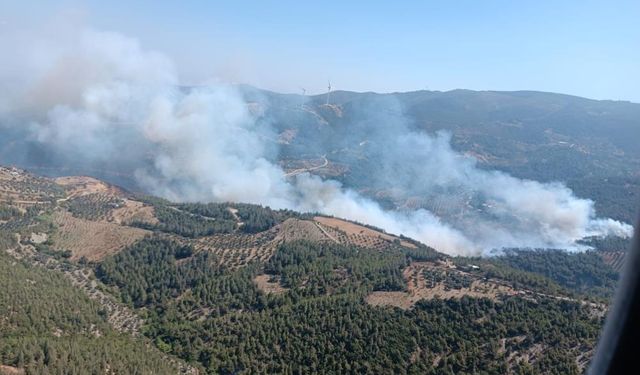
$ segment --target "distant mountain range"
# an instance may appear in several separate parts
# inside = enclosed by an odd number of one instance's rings
[[[383,106],[392,103],[402,112],[407,129],[433,133],[444,130],[451,134],[451,143],[455,150],[476,157],[481,168],[502,170],[517,177],[541,181],[563,181],[580,196],[595,200],[598,214],[630,222],[635,220],[640,202],[640,104],[618,101],[601,101],[560,94],[530,91],[511,92],[456,90],[445,92],[424,91],[384,94],[337,91],[330,93],[328,107],[326,94],[307,97],[280,94],[242,87],[247,99],[262,104],[277,131],[284,135],[296,133],[298,137],[291,137],[281,149],[280,158],[313,156],[313,147],[319,144],[343,145],[348,148],[367,139],[367,122],[372,123],[376,118],[361,119],[365,111],[376,113]],[[330,160],[347,164],[351,167],[345,178],[349,183],[362,188],[367,188],[366,175],[376,172],[347,150],[331,154]],[[353,140],[354,123],[365,129],[354,130],[361,141]],[[353,144],[344,145],[345,139]]]
[[[529,91],[512,92],[456,90],[446,92],[430,91],[384,94],[335,91],[330,93],[328,106],[326,94],[311,96],[275,93],[246,86],[238,86],[253,111],[274,130],[273,142],[278,144],[273,156],[287,170],[317,167],[309,172],[338,179],[349,186],[369,193],[384,203],[386,187],[374,182],[371,177],[380,172],[378,160],[363,147],[374,123],[389,120],[385,130],[438,132],[443,130],[450,133],[452,148],[475,158],[481,168],[505,171],[517,177],[542,181],[563,181],[581,197],[594,199],[598,214],[627,222],[635,221],[640,201],[640,147],[636,144],[640,138],[640,104],[620,101],[601,101],[560,94]],[[87,174],[135,189],[136,183],[131,174],[136,162],[126,165],[84,165],[80,160],[70,160],[25,139],[25,131],[0,127],[0,163],[18,165],[47,175]],[[328,160],[328,165],[321,168],[323,154]],[[401,202],[397,200],[385,204],[398,206]],[[388,113],[389,107],[398,113]]]

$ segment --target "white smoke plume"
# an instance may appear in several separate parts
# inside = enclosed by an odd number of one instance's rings
[[[282,169],[273,162],[277,151],[271,128],[250,111],[241,94],[234,87],[218,84],[192,89],[180,88],[171,62],[160,54],[143,50],[136,41],[118,34],[86,30],[68,35],[63,41],[41,37],[19,47],[15,54],[23,61],[13,64],[18,74],[0,76],[0,82],[10,82],[11,89],[0,90],[0,121],[6,126],[24,126],[34,139],[85,162],[118,163],[134,160],[144,166],[137,169],[136,178],[149,192],[177,201],[238,201],[329,214],[375,225],[395,234],[405,234],[448,254],[477,255],[496,247],[556,247],[575,248],[577,240],[590,235],[630,235],[632,227],[612,219],[596,219],[592,201],[578,198],[563,184],[545,184],[517,179],[503,173],[478,170],[473,160],[463,157],[451,149],[447,134],[434,136],[396,128],[396,136],[378,141],[384,143],[380,156],[389,160],[381,166],[380,174],[398,180],[406,191],[426,191],[439,187],[475,190],[490,202],[487,209],[493,220],[475,214],[455,223],[446,223],[425,209],[396,211],[383,210],[380,205],[337,182],[306,174],[287,180]],[[399,158],[398,150],[416,150]],[[48,48],[37,53],[30,49],[44,45]],[[10,46],[0,45],[5,52]]]

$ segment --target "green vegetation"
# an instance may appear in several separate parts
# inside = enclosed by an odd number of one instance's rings
[[[66,205],[70,212],[76,217],[91,220],[96,220],[105,218],[112,209],[120,207],[124,202],[120,199],[113,196],[101,194],[88,194],[90,195],[85,195],[74,198],[68,201]]]
[[[188,212],[208,218],[212,218],[217,220],[221,220],[234,221],[234,217],[232,213],[229,209],[229,204],[217,203],[184,203],[175,205],[177,209]]]
[[[185,237],[193,238],[217,234],[226,233],[230,233],[234,231],[236,224],[233,220],[216,219],[184,211],[172,206],[159,205],[155,207],[155,215],[160,223],[158,224],[152,224],[145,222],[133,222],[132,225],[146,229],[178,234]]]
[[[275,211],[270,208],[252,204],[230,203],[209,203],[205,204],[199,203],[187,203],[185,204],[175,205],[178,209],[207,218],[235,223],[237,219],[243,224],[238,227],[243,233],[256,233],[270,229],[285,219],[294,215],[293,211],[281,210],[283,211]],[[237,217],[234,214],[232,210],[235,210]]]
[[[0,251],[5,251],[3,250],[13,248],[18,245],[17,244],[15,234],[10,231],[0,229]]]
[[[155,206],[155,214],[160,223],[152,224],[145,222],[135,222],[131,224],[146,229],[177,234],[186,237],[194,238],[211,235],[232,233],[237,231],[250,234],[261,232],[269,229],[290,217],[302,217],[306,216],[289,210],[274,210],[270,208],[251,204],[229,203],[191,203],[173,204],[161,199],[146,197],[142,201]]]
[[[266,264],[255,263],[238,270],[230,270],[218,265],[214,256],[160,238],[147,238],[98,264],[96,274],[101,280],[117,289],[122,301],[137,307],[144,307],[147,321],[144,332],[161,350],[178,356],[205,369],[207,373],[344,373],[435,374],[468,373],[501,374],[510,371],[521,373],[578,374],[575,357],[594,346],[602,321],[578,303],[542,297],[534,301],[514,297],[495,302],[487,299],[435,300],[419,302],[413,310],[371,307],[364,302],[364,297],[373,290],[404,290],[406,286],[400,272],[416,254],[399,247],[382,252],[350,246],[303,241],[284,242]],[[282,294],[266,294],[258,290],[252,280],[261,271],[273,275],[285,289]],[[458,275],[447,281],[450,289],[468,285],[470,278]],[[543,277],[502,265],[514,275],[549,280]],[[427,248],[417,252],[426,257],[433,256]],[[517,361],[528,356],[532,359],[530,363]]]
[[[555,294],[570,295],[571,292],[557,283],[557,282],[539,274],[515,268],[506,263],[501,261],[499,257],[489,258],[469,258],[461,257],[452,259],[458,269],[478,275],[490,279],[499,279],[507,282],[515,289],[528,289],[537,292],[548,294]]]
[[[293,211],[287,210],[273,210],[268,207],[263,207],[258,205],[234,203],[231,207],[238,210],[237,214],[243,223],[241,230],[246,233],[255,233],[267,230],[290,217],[300,217],[304,216]]]
[[[157,351],[140,340],[115,332],[108,325],[104,311],[60,274],[53,271],[27,265],[0,252],[0,347],[0,364],[17,367],[25,370],[26,374],[62,373],[69,374],[103,373],[134,374],[174,374],[178,371]]]
[[[5,204],[0,203],[0,220],[8,221],[14,218],[22,216],[22,212],[13,206]]]
[[[280,275],[282,284],[287,287],[295,289],[306,296],[314,296],[327,294],[356,292],[359,288],[367,291],[376,290],[403,290],[406,286],[400,271],[408,264],[405,256],[399,251],[391,251],[379,252],[353,246],[346,246],[330,243],[317,243],[306,241],[297,241],[283,244],[265,267],[265,273]]]
[[[625,252],[631,249],[632,242],[632,238],[626,238],[614,236],[608,236],[606,237],[590,237],[585,239],[579,242],[585,245],[590,246],[597,250],[604,251],[623,251]]]
[[[402,250],[406,257],[411,261],[434,261],[439,260],[444,258],[443,254],[439,253],[435,250],[420,243],[417,243],[417,248],[402,247]],[[398,241],[393,241],[399,245]]]
[[[574,294],[585,297],[592,297],[607,301],[613,296],[619,275],[615,270],[603,262],[599,254],[594,251],[578,252],[572,253],[561,250],[547,249],[506,249],[502,255],[489,258],[453,258],[459,268],[491,278],[495,278],[510,281],[515,288],[525,288],[544,293],[569,295]],[[470,268],[471,265],[480,267],[477,269]]]
[[[51,193],[46,204],[35,204],[25,210],[0,203],[0,343],[0,363],[24,369],[28,374],[55,373],[177,373],[172,360],[176,356],[211,374],[261,373],[500,374],[579,374],[597,338],[606,306],[580,303],[585,299],[603,301],[615,287],[617,274],[603,264],[598,252],[574,254],[550,250],[506,251],[504,255],[487,259],[455,258],[456,271],[435,262],[446,257],[415,241],[416,248],[402,246],[403,237],[378,250],[329,242],[292,241],[275,230],[255,236],[250,234],[269,230],[289,218],[309,218],[298,213],[247,204],[225,203],[173,203],[148,196],[145,202],[154,206],[159,224],[135,224],[159,232],[99,261],[74,263],[69,252],[56,249],[52,213],[58,203]],[[373,297],[390,298],[434,295],[413,293],[419,286],[417,270],[423,272],[427,288],[442,283],[445,289],[459,290],[470,287],[473,280],[492,279],[490,285],[510,284],[525,297],[511,297],[501,293],[491,299],[470,298],[421,300],[408,310],[374,306]],[[96,291],[110,293],[144,319],[140,331],[137,318],[134,331],[144,335],[139,339],[113,331],[106,318],[112,305],[88,299],[82,288],[96,292],[90,282],[84,287],[73,286],[62,273],[92,266],[99,281]],[[106,217],[122,201],[98,194],[76,198],[61,204],[77,217],[94,220]],[[626,244],[616,239],[589,239],[588,244],[602,250],[617,250]],[[32,233],[48,233],[49,240],[37,245],[28,243]],[[434,263],[409,269],[409,285],[403,277],[404,268],[415,261]],[[22,247],[15,253],[27,256],[22,261],[8,257],[4,249]],[[27,265],[31,262],[56,267],[56,271]],[[196,242],[189,239],[218,234],[226,235]],[[246,262],[228,261],[243,256]],[[38,251],[30,259],[29,248]],[[199,251],[204,242],[208,251]]]
[[[261,311],[232,315],[227,318],[209,319],[202,323],[190,323],[190,329],[183,324],[168,323],[162,331],[163,341],[182,350],[185,356],[198,359],[211,373],[229,374],[247,371],[259,373],[313,373],[439,374],[466,373],[502,374],[512,365],[515,373],[579,374],[574,360],[578,345],[593,346],[601,323],[591,318],[578,304],[546,300],[535,303],[516,298],[499,303],[484,299],[437,300],[419,303],[413,311],[369,307],[351,294],[304,300],[298,303]],[[534,353],[539,346],[545,353],[533,365],[510,363],[506,360],[509,352]],[[501,351],[500,341],[506,338],[505,351]]]
[[[180,245],[173,241],[156,238],[149,238],[140,241],[118,254],[108,258],[96,267],[96,276],[108,285],[116,286],[121,300],[125,303],[137,307],[166,307],[172,305],[178,305],[183,308],[210,306],[221,314],[229,310],[249,308],[258,305],[257,297],[258,293],[252,282],[252,268],[247,268],[234,272],[218,267],[215,257],[211,253],[201,252],[194,255],[191,247]],[[158,314],[165,314],[162,310]],[[179,302],[175,299],[179,297]]]
[[[51,212],[51,206],[47,204],[43,205],[34,205],[27,208],[24,213],[21,212],[6,222],[0,224],[0,250],[4,250],[16,246],[16,234],[19,234],[23,240],[28,238],[33,233],[49,233],[53,231],[55,227],[51,220],[49,213]],[[14,208],[10,206],[9,210]]]
[[[640,179],[635,171],[621,176],[611,175],[611,171],[620,170],[622,166],[609,167],[605,170],[599,171],[599,175],[593,176],[595,170],[603,168],[599,166],[595,168],[587,163],[588,173],[567,181],[568,186],[579,196],[583,197],[587,197],[594,200],[596,211],[600,217],[609,217],[632,224],[636,223],[639,217],[640,211]],[[625,157],[622,161],[625,167],[637,170],[640,166],[638,161],[629,163],[629,159]],[[580,160],[579,163],[585,164],[585,160]],[[615,250],[625,250],[629,248],[627,248]]]
[[[129,249],[105,260],[96,267],[96,275],[109,285],[117,286],[123,302],[139,307],[151,304],[160,304],[165,302],[169,299],[178,297],[180,293],[192,284],[194,276],[185,268],[177,264],[178,260],[192,256],[193,251],[191,247],[178,245],[177,243],[167,240],[153,238],[143,240],[133,245]]]
[[[70,258],[72,256],[72,252],[69,250],[57,250],[51,247],[51,243],[48,241],[43,243],[37,244],[34,245],[36,251],[42,254],[53,257],[56,259],[61,260]]]
[[[415,323],[417,333],[416,340],[421,350],[417,360],[410,368],[409,373],[470,373],[503,374],[513,365],[513,373],[536,374],[578,374],[579,370],[571,353],[576,353],[581,345],[592,347],[597,339],[602,321],[593,317],[577,303],[543,298],[534,301],[511,297],[502,302],[464,297],[459,300],[442,300],[421,301],[405,315]],[[539,350],[540,360],[531,364],[507,360],[508,353],[534,353]],[[447,353],[437,360],[436,353]],[[504,348],[501,348],[501,339],[504,339]],[[437,365],[432,367],[434,360]]]
[[[614,293],[619,274],[603,262],[601,257],[594,251],[571,253],[560,250],[509,250],[503,255],[495,259],[495,261],[522,270],[542,275],[556,282],[562,286],[577,293],[594,295],[606,298],[610,298]]]

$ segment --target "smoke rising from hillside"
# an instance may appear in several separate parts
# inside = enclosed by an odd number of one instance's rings
[[[382,189],[394,188],[401,191],[400,196],[428,197],[424,200],[439,199],[447,204],[447,224],[463,233],[474,244],[483,249],[506,247],[553,247],[576,248],[575,241],[586,236],[609,234],[627,237],[632,231],[631,226],[609,219],[599,219],[595,217],[594,204],[591,200],[578,198],[562,183],[541,183],[536,181],[519,179],[502,172],[478,168],[476,159],[452,150],[450,133],[442,132],[432,135],[415,130],[398,100],[388,95],[375,95],[355,103],[349,103],[351,116],[348,129],[337,136],[340,147],[356,146],[364,149],[363,154],[372,161],[367,167],[373,172],[368,174],[366,185]],[[328,145],[320,145],[320,149],[325,153],[332,148]]]
[[[470,213],[455,223],[446,223],[425,209],[392,211],[382,209],[379,204],[336,182],[305,173],[286,180],[283,170],[276,164],[277,144],[268,120],[250,110],[241,93],[232,87],[219,84],[193,89],[180,88],[172,63],[160,54],[143,50],[136,41],[115,33],[83,31],[68,36],[64,41],[43,39],[21,47],[16,56],[25,59],[17,76],[0,76],[1,82],[11,82],[11,89],[0,90],[0,119],[5,126],[24,126],[32,139],[84,163],[134,164],[138,166],[135,173],[140,185],[152,193],[177,201],[239,201],[305,211],[315,211],[372,224],[393,233],[409,236],[450,254],[479,254],[494,247],[522,246],[573,247],[576,240],[589,235],[630,234],[630,226],[608,219],[596,219],[592,201],[577,198],[563,184],[545,184],[517,179],[503,173],[480,170],[471,159],[452,151],[447,134],[432,136],[410,130],[400,109],[393,103],[373,103],[372,107],[362,109],[362,122],[354,125],[353,141],[366,135],[380,161],[378,176],[390,179],[406,192],[428,195],[435,190],[446,196],[451,191],[472,191],[486,200],[487,214]],[[47,44],[47,50],[36,54],[29,47]],[[0,39],[2,50],[8,51],[7,39]],[[328,150],[330,145],[317,145]]]

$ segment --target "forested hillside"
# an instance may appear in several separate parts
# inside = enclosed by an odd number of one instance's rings
[[[63,373],[74,374],[101,373],[128,374],[175,374],[179,370],[144,340],[114,331],[108,323],[106,314],[99,304],[91,300],[60,273],[36,266],[32,266],[16,260],[2,251],[0,255],[0,346],[0,364],[13,367],[27,374]]]
[[[401,291],[407,288],[401,271],[408,263],[407,254],[400,249],[383,253],[362,248],[298,241],[281,245],[268,263],[251,265],[240,272],[218,269],[202,254],[193,256],[190,249],[181,248],[169,242],[150,239],[128,249],[98,265],[97,276],[106,283],[118,287],[123,302],[148,309],[146,334],[162,349],[187,360],[199,363],[210,373],[266,372],[289,373],[311,372],[328,373],[358,372],[385,373],[427,373],[442,374],[481,371],[485,373],[540,373],[563,374],[581,372],[575,359],[587,348],[593,348],[602,321],[578,303],[539,296],[534,301],[515,296],[497,299],[464,297],[445,301],[437,297],[417,303],[413,309],[406,310],[368,306],[363,300],[368,293],[375,291]],[[263,294],[251,280],[260,272],[265,272],[282,286],[279,293]],[[538,360],[522,361],[525,355]]]
[[[208,374],[270,373],[507,374],[582,374],[590,359],[619,273],[608,265],[608,252],[569,253],[553,250],[513,250],[492,258],[452,258],[409,238],[393,236],[379,229],[333,217],[316,216],[239,203],[175,203],[152,197],[135,195],[89,177],[74,177],[53,181],[18,170],[0,169],[0,279],[0,364],[8,370],[29,373],[175,373]],[[610,248],[617,240],[592,238],[589,243]]]

